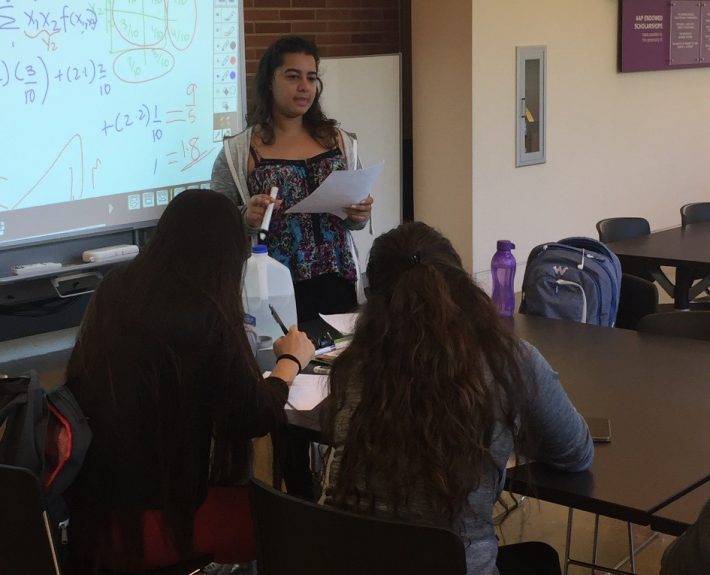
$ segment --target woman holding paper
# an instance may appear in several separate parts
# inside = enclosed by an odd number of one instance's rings
[[[370,217],[372,197],[344,208],[348,216],[344,221],[329,213],[285,215],[285,210],[307,197],[335,170],[355,169],[357,165],[357,142],[352,135],[336,127],[336,122],[324,115],[319,102],[322,84],[318,75],[319,56],[316,45],[300,37],[284,37],[272,44],[261,58],[255,78],[252,108],[248,116],[249,126],[244,132],[224,140],[224,147],[216,159],[212,173],[212,188],[229,196],[242,209],[249,232],[253,234],[268,226],[267,242],[271,256],[290,268],[294,282],[299,322],[314,319],[320,313],[336,313],[352,311],[357,305],[356,288],[358,265],[350,230],[362,229]],[[268,207],[274,203],[276,207],[267,226],[264,217]]]

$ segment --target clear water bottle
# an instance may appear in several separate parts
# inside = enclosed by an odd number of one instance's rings
[[[269,306],[273,306],[287,328],[297,323],[297,315],[294,288],[290,271],[287,267],[269,256],[266,245],[254,245],[252,249],[252,256],[247,260],[242,294],[245,312],[248,316],[245,321],[254,325],[256,333],[261,337],[270,337],[272,341],[283,335],[282,330],[272,315]]]
[[[514,280],[516,268],[516,259],[510,251],[516,247],[510,240],[497,240],[497,250],[492,259],[491,264],[492,280],[493,286],[492,299],[498,310],[500,315],[504,317],[511,317],[514,311],[515,305]]]

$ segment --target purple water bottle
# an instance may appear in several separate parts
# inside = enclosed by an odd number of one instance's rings
[[[511,317],[514,311],[515,305],[514,280],[516,268],[516,259],[510,251],[516,247],[510,240],[497,240],[497,250],[492,259],[491,264],[492,280],[493,286],[492,299],[498,310],[500,315],[504,317]]]

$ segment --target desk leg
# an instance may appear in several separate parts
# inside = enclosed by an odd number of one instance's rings
[[[674,309],[685,310],[689,309],[689,292],[692,282],[692,272],[691,268],[680,266],[676,266],[676,276],[674,294]]]

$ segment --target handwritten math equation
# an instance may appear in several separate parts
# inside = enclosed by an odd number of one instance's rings
[[[99,95],[104,96],[109,94],[111,90],[111,84],[105,81],[107,77],[107,70],[104,64],[91,59],[84,62],[52,67],[41,55],[25,60],[10,60],[0,59],[0,90],[15,85],[25,92],[20,97],[24,97],[24,104],[45,104],[49,94],[51,85],[69,85],[74,84],[98,86]]]
[[[162,109],[156,104],[141,104],[137,109],[129,111],[120,111],[103,121],[100,131],[105,137],[118,137],[123,134],[133,132],[138,129],[144,129],[148,131],[147,136],[154,145],[162,142],[165,135],[170,132],[171,125],[182,125],[178,133],[185,134],[188,126],[197,124],[197,84],[189,83],[185,90],[185,98],[182,104],[171,109]],[[213,150],[213,146],[203,150],[199,136],[187,135],[174,142],[170,137],[169,151],[154,159],[154,174],[161,165],[170,166],[181,171],[186,171],[209,155]]]
[[[34,0],[33,6],[27,6],[27,1],[23,0],[16,5],[14,0],[0,0],[0,34],[16,31],[21,32],[28,38],[42,43],[47,51],[55,51],[58,47],[56,40],[57,35],[75,32],[82,34],[96,31],[99,19],[97,13],[91,5],[80,9],[73,9],[68,5],[64,4],[60,8],[53,6],[43,9],[37,8],[37,0]]]
[[[148,128],[152,124],[162,124],[163,120],[159,113],[157,105],[150,106],[143,104],[134,112],[128,112],[120,111],[110,120],[104,120],[101,132],[106,136],[113,134],[118,134],[134,128],[142,126]],[[162,130],[159,128],[154,128],[152,137],[154,142],[162,138]]]

